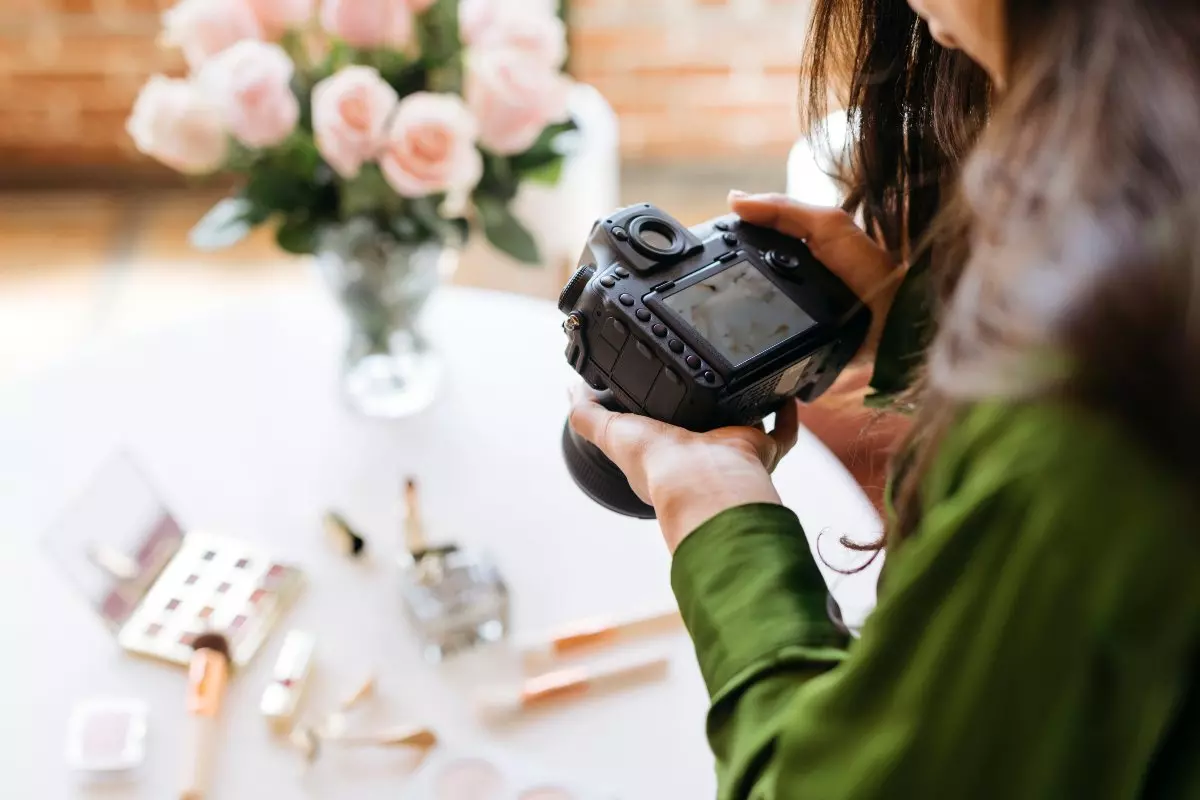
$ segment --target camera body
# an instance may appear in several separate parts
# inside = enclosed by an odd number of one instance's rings
[[[725,216],[688,228],[657,207],[645,203],[622,209],[595,224],[577,270],[559,297],[559,310],[566,314],[567,360],[592,388],[611,392],[610,406],[696,431],[758,423],[792,397],[811,402],[827,389],[861,346],[870,325],[870,311],[841,281],[817,261],[802,241]]]

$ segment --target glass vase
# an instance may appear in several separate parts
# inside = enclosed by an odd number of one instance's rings
[[[434,241],[415,243],[401,242],[393,235],[362,219],[322,232],[315,255],[316,268],[335,295],[349,325],[349,338],[342,371],[342,389],[345,399],[354,410],[369,417],[391,419],[407,417],[428,407],[436,396],[442,368],[437,352],[419,328],[421,314],[433,291],[456,270],[460,250]]]

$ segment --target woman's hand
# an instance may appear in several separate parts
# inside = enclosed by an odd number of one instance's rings
[[[859,227],[851,216],[840,209],[806,205],[781,194],[764,194],[752,195],[733,190],[728,197],[731,210],[748,223],[774,229],[786,235],[804,240],[816,259],[837,276],[868,306],[872,313],[872,326],[864,343],[855,358],[856,363],[872,363],[887,315],[903,274],[889,254]]]
[[[572,390],[573,406],[569,421],[574,430],[605,453],[624,472],[637,496],[654,507],[668,547],[672,553],[689,533],[717,514],[732,507],[753,503],[781,503],[769,475],[796,443],[799,427],[796,402],[789,402],[776,416],[775,430],[769,434],[758,428],[746,427],[726,428],[699,434],[639,415],[613,412],[600,405],[590,389],[581,386]]]
[[[905,415],[875,411],[864,405],[881,331],[903,273],[888,254],[856,224],[852,217],[839,209],[812,207],[778,194],[752,195],[731,191],[729,199],[731,209],[745,221],[805,240],[813,255],[844,282],[870,308],[873,318],[870,334],[852,363],[820,399],[799,409],[800,422],[826,445],[852,474],[879,512],[883,512],[885,488],[891,459],[911,424]]]

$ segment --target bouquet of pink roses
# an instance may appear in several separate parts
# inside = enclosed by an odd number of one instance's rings
[[[313,253],[322,231],[364,217],[400,243],[462,243],[474,221],[497,248],[526,263],[538,261],[537,245],[509,208],[523,181],[557,182],[562,163],[559,135],[574,128],[565,105],[570,82],[562,70],[566,54],[565,29],[554,0],[183,0],[164,15],[164,42],[181,49],[190,71],[186,78],[153,77],[140,92],[127,126],[138,150],[175,170],[189,175],[232,174],[240,177],[238,194],[219,203],[193,230],[192,241],[203,248],[230,245],[258,224],[274,224],[279,245],[291,253]]]

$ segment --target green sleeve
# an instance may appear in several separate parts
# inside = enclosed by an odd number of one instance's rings
[[[816,602],[826,591],[794,516],[758,506],[729,511],[695,531],[678,550],[671,578],[710,690],[709,738],[716,757],[721,798],[1038,798],[1135,796],[1187,692],[1200,625],[1200,588],[1193,579],[1200,548],[1194,521],[1166,478],[1113,430],[1057,410],[981,408],[971,414],[947,441],[926,486],[925,521],[914,539],[889,556],[888,576],[875,612],[849,652],[838,647],[832,626],[822,622]]]

